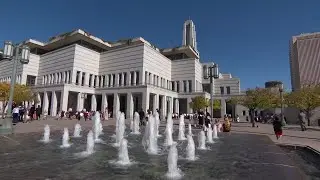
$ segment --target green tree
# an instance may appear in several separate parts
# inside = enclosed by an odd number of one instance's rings
[[[36,102],[36,97],[35,95],[29,87],[25,85],[16,84],[15,87],[14,93],[13,100],[16,104],[20,104],[25,101],[32,101],[32,100]],[[2,101],[2,118],[4,118],[5,110],[9,100],[10,84],[6,83],[0,83],[0,101]]]
[[[257,88],[253,89],[248,89],[245,93],[244,95],[239,96],[235,96],[230,99],[229,100],[230,103],[236,105],[234,104],[239,104],[244,106],[248,108],[249,110],[250,119],[252,124],[252,127],[255,127],[254,112],[259,109],[261,109],[259,110],[271,108],[278,107],[280,102],[279,98],[280,99],[278,94],[274,93],[268,89],[264,88]]]
[[[211,103],[210,99],[208,99],[203,96],[197,96],[193,98],[192,97],[192,102],[190,102],[190,107],[195,111],[203,110],[210,107],[210,101]],[[213,109],[220,109],[221,105],[221,104],[220,100],[216,99],[213,102]]]
[[[320,86],[318,85],[304,85],[300,90],[292,92],[285,96],[285,103],[290,107],[298,108],[298,109],[303,111],[305,112],[308,123],[308,126],[310,126],[311,122],[310,123],[310,118],[313,114],[313,110],[318,107],[320,106]]]

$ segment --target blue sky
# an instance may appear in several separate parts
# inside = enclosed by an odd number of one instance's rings
[[[198,46],[202,62],[213,61],[220,65],[221,72],[230,73],[237,77],[241,78],[241,88],[244,89],[257,86],[263,86],[265,81],[272,80],[280,80],[284,82],[286,87],[290,89],[290,75],[288,55],[288,44],[291,36],[306,32],[313,32],[320,31],[320,0],[314,0],[232,0],[200,0],[196,1],[182,0],[163,0],[159,1],[141,0],[131,1],[133,0],[102,1],[95,0],[85,1],[57,0],[53,1],[35,0],[7,1],[1,2],[0,44],[5,40],[11,40],[18,42],[30,38],[46,41],[50,37],[57,34],[80,28],[106,40],[114,40],[140,36],[161,48],[181,45],[183,22],[190,17],[196,26]]]

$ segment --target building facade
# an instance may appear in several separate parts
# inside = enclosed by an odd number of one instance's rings
[[[316,83],[320,83],[320,70],[319,66],[320,62],[320,33],[307,33],[309,34],[304,34],[297,36],[293,36],[290,42],[289,53],[291,79],[292,91],[298,90],[301,86],[305,84]]]
[[[210,86],[209,81],[203,78],[203,69],[207,67],[206,64],[201,63],[199,53],[196,49],[195,32],[193,22],[191,28],[184,28],[184,34],[194,34],[193,43],[175,48],[161,49],[157,48],[141,37],[113,42],[108,42],[96,37],[80,29],[50,38],[49,42],[45,43],[30,39],[23,43],[31,48],[30,64],[19,64],[17,71],[17,83],[30,85],[37,94],[38,100],[37,105],[41,105],[42,109],[50,115],[54,116],[61,111],[66,111],[70,108],[77,110],[85,109],[94,111],[107,109],[112,113],[119,111],[125,112],[128,118],[132,118],[135,111],[150,109],[153,113],[158,108],[162,116],[166,116],[168,112],[175,113],[193,113],[189,105],[193,97],[201,95],[210,98],[209,92]],[[214,98],[221,100],[221,109],[218,117],[228,113],[226,100],[232,96],[240,94],[240,79],[232,77],[231,74],[220,74],[219,79],[214,80]],[[10,82],[13,65],[12,61],[2,61],[0,67],[0,82]],[[244,108],[232,109],[235,114],[243,115]]]

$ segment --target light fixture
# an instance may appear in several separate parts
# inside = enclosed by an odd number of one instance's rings
[[[23,47],[22,45],[22,49],[20,62],[23,64],[28,64],[29,62],[30,53],[30,49],[29,47],[24,45]]]
[[[212,73],[214,78],[216,79],[219,78],[219,71],[218,64],[214,64],[213,69],[212,67],[213,72],[214,73]]]
[[[11,60],[13,56],[13,52],[14,48],[12,42],[10,41],[5,41],[4,45],[3,58],[5,59],[9,59]]]

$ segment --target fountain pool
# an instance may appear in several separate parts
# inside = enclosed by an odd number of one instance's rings
[[[167,159],[169,151],[169,147],[163,146],[164,142],[165,136],[158,138],[158,147],[159,151],[158,155],[149,155],[143,148],[141,143],[143,135],[131,136],[127,136],[129,158],[131,162],[136,162],[129,166],[120,166],[108,163],[112,160],[118,159],[119,148],[112,145],[115,126],[104,127],[104,134],[100,136],[107,144],[94,144],[94,153],[87,157],[78,157],[74,154],[86,150],[87,142],[87,136],[72,139],[72,146],[66,149],[60,148],[61,143],[62,131],[52,131],[50,137],[53,141],[47,144],[37,141],[42,137],[43,132],[35,133],[10,135],[6,138],[0,136],[0,142],[6,146],[0,146],[0,169],[1,179],[5,179],[25,180],[26,178],[33,179],[65,180],[72,179],[79,180],[102,179],[139,179],[143,180],[166,179],[166,174],[168,170]],[[194,162],[186,159],[186,151],[187,141],[177,141],[176,145],[179,157],[177,163],[178,167],[183,173],[182,180],[203,179],[238,179],[242,180],[253,179],[261,179],[261,177],[267,177],[271,179],[286,179],[295,180],[304,178],[304,173],[294,168],[295,164],[284,152],[280,147],[274,145],[268,137],[264,136],[240,134],[227,134],[221,133],[219,138],[215,144],[206,144],[211,149],[206,151],[195,149],[197,158]],[[198,144],[197,139],[198,130],[193,128],[194,134],[194,140],[196,145]],[[174,126],[175,131],[173,135],[175,141],[178,136],[178,127]],[[276,166],[267,164],[288,164],[280,168]],[[87,135],[89,129],[83,128],[83,134]],[[160,132],[164,133],[164,127],[160,126]],[[278,153],[279,154],[267,153],[260,153],[265,151]],[[128,127],[126,134],[131,133]],[[140,132],[144,132],[143,126]]]

